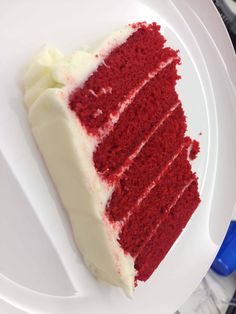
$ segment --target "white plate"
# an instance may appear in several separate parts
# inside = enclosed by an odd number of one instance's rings
[[[31,313],[65,314],[82,313],[122,314],[131,313],[173,313],[188,297],[199,283],[207,271],[222,241],[230,219],[236,197],[235,183],[236,179],[236,144],[235,140],[236,128],[235,102],[236,70],[236,61],[228,36],[222,22],[210,0],[133,0],[129,1],[103,0],[96,1],[62,0],[21,1],[0,0],[0,38],[1,42],[0,59],[0,96],[0,185],[0,297],[17,309]],[[38,49],[45,43],[58,47],[66,53],[93,42],[127,23],[144,20],[156,21],[161,25],[170,45],[180,50],[182,65],[180,69],[182,79],[178,85],[178,91],[188,118],[189,133],[200,141],[201,153],[194,165],[199,177],[202,202],[183,233],[160,266],[148,282],[139,284],[133,299],[129,299],[118,289],[96,282],[86,269],[75,247],[68,222],[31,135],[22,101],[21,80],[25,62]]]

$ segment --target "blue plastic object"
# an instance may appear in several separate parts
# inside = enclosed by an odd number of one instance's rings
[[[214,271],[220,275],[224,276],[228,276],[229,275],[235,270],[236,270],[236,221],[232,221],[230,224],[229,228],[223,242],[217,255],[211,267]]]

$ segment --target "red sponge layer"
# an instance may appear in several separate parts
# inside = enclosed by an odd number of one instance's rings
[[[136,88],[144,79],[148,78],[148,74],[158,68],[162,62],[166,62],[170,58],[177,58],[176,52],[169,48],[163,48],[165,40],[159,31],[160,27],[155,24],[141,24],[139,29],[135,31],[127,40],[126,42],[112,50],[112,52],[105,58],[104,63],[99,66],[97,70],[90,76],[83,86],[78,87],[70,96],[69,106],[76,114],[89,133],[94,135],[98,135],[98,129],[105,125],[111,115],[116,113],[120,107],[120,103],[125,100],[130,91]]]
[[[198,191],[196,175],[192,172],[188,157],[188,153],[190,149],[190,158],[194,159],[199,151],[199,143],[185,136],[187,126],[182,106],[175,89],[176,82],[179,78],[176,68],[180,61],[176,51],[170,48],[164,48],[165,38],[159,33],[160,27],[155,24],[138,23],[132,26],[134,31],[127,41],[112,50],[109,55],[104,56],[104,61],[90,77],[70,95],[69,106],[85,129],[89,134],[97,139],[97,145],[93,155],[94,166],[102,181],[112,186],[113,192],[106,205],[105,213],[112,225],[116,221],[120,227],[118,241],[125,254],[130,254],[134,259],[137,272],[136,280],[145,280],[149,277],[165,256],[179,235],[194,211],[200,202]]]
[[[145,246],[141,253],[137,258],[135,262],[135,267],[138,272],[136,279],[143,281],[146,281],[150,276],[165,256],[173,244],[180,234],[190,218],[192,214],[199,204],[200,202],[198,191],[197,181],[195,180],[186,190],[175,206],[172,208],[170,213],[164,221],[157,230],[153,236],[148,242]]]
[[[139,197],[141,197],[145,190],[157,177],[161,172],[173,158],[180,148],[181,145],[184,141],[184,135],[186,128],[185,117],[182,109],[179,105],[167,120],[161,125],[139,153],[128,170],[123,175],[121,179],[117,184],[110,200],[106,208],[107,214],[112,221],[118,221],[123,219],[135,206]]]
[[[171,206],[174,206],[181,192],[189,182],[195,178],[195,176],[191,171],[190,163],[187,160],[187,147],[185,147],[178,157],[174,161],[164,176],[160,180],[140,205],[131,215],[121,231],[119,242],[125,251],[129,253],[135,258],[144,245],[147,240],[151,236],[153,232],[168,214],[171,209]]]
[[[176,64],[178,61],[176,60],[169,65],[164,69],[146,85],[143,87],[142,92],[138,94],[130,105],[121,115],[119,120],[112,131],[99,145],[93,156],[95,165],[99,173],[106,179],[110,181],[116,180],[116,173],[122,167],[128,166],[130,161],[128,157],[132,155],[142,142],[146,140],[151,132],[155,129],[157,125],[174,105],[178,104],[178,97],[173,87],[175,84],[178,77],[176,70]]]

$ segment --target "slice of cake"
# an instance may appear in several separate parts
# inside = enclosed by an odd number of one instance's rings
[[[165,256],[183,229],[200,202],[196,175],[192,172],[188,157],[193,141],[185,136],[186,128],[186,121],[182,106],[175,89],[176,82],[179,78],[176,68],[180,61],[177,51],[165,46],[165,40],[156,24],[137,23],[128,26],[114,33],[98,46],[97,50],[79,51],[66,58],[57,49],[45,48],[33,58],[24,79],[25,91],[25,102],[29,112],[33,133],[64,206],[68,213],[76,241],[86,264],[96,278],[122,288],[127,294],[131,295],[138,280],[147,280]],[[199,150],[194,149],[193,158]]]

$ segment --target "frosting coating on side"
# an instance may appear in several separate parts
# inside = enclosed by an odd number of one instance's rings
[[[112,35],[99,46],[98,50],[90,52],[78,51],[68,58],[64,57],[58,50],[46,47],[37,55],[33,59],[25,76],[24,84],[25,88],[25,103],[29,110],[29,118],[35,138],[64,206],[68,213],[72,226],[76,242],[88,267],[98,280],[104,281],[119,286],[129,295],[133,293],[135,273],[133,258],[122,250],[117,241],[116,226],[109,223],[105,215],[105,206],[112,192],[112,187],[105,184],[98,175],[94,166],[92,156],[97,143],[93,137],[89,136],[72,111],[68,108],[68,96],[75,86],[81,85],[103,60],[103,58],[114,46],[122,43],[131,35],[134,29],[127,26]],[[99,57],[95,56],[99,53]]]

